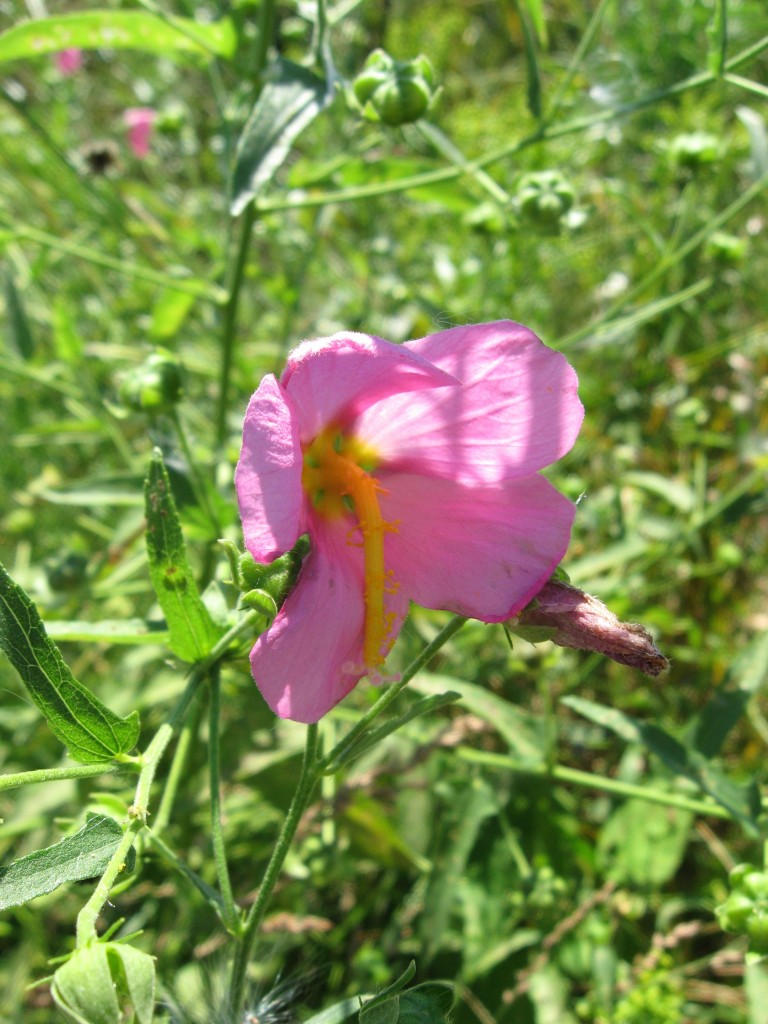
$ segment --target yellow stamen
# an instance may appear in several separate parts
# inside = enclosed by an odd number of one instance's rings
[[[394,625],[395,613],[385,613],[385,593],[395,593],[399,585],[393,579],[392,571],[386,569],[384,555],[384,535],[396,531],[396,525],[383,520],[378,495],[386,492],[368,470],[376,467],[376,455],[354,438],[346,437],[336,429],[330,428],[322,432],[305,451],[302,478],[303,487],[310,496],[315,510],[326,518],[336,518],[349,512],[347,503],[351,501],[362,540],[364,563],[364,660],[367,668],[374,668],[383,664],[389,646],[387,642]],[[360,547],[354,535],[357,530],[350,530],[346,543]]]

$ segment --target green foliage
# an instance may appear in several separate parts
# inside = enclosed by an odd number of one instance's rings
[[[65,663],[58,648],[48,637],[36,608],[29,598],[0,565],[0,647],[19,674],[32,700],[45,717],[52,731],[67,748],[70,756],[84,765],[105,762],[134,749],[139,733],[139,716],[136,710],[123,719],[115,715],[84,686],[76,680]]]
[[[150,577],[168,625],[170,649],[181,659],[192,662],[202,659],[210,652],[223,632],[214,622],[198,591],[195,579],[187,559],[180,523],[168,475],[160,451],[154,452],[145,486],[145,502],[147,523],[146,538]]]
[[[122,840],[123,831],[113,818],[88,814],[86,822],[78,832],[45,849],[36,851],[0,869],[0,909],[21,905],[38,896],[48,893],[64,883],[99,877]],[[132,855],[126,860],[126,870],[131,871],[136,857]]]

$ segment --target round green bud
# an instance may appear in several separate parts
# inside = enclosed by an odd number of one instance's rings
[[[720,154],[720,143],[716,136],[705,132],[682,133],[669,142],[668,151],[673,163],[682,168],[692,171],[702,166],[715,162]]]
[[[383,50],[375,50],[368,58],[364,67],[352,84],[353,95],[366,119],[394,126],[415,122],[427,112],[435,98],[434,73],[429,60],[422,54],[410,61],[396,61]]]
[[[124,405],[134,411],[156,414],[166,412],[173,408],[182,397],[182,380],[181,367],[175,358],[169,353],[158,351],[149,356],[144,363],[125,374],[120,385],[120,398]]]
[[[725,902],[716,908],[715,913],[719,924],[722,929],[730,932],[741,933],[745,931],[747,923],[755,908],[753,900],[744,893],[736,891],[731,893]]]
[[[72,592],[82,586],[87,577],[87,568],[88,560],[84,555],[76,553],[69,553],[46,568],[47,581],[51,590],[55,592]]]
[[[758,907],[746,922],[746,932],[749,938],[751,951],[761,954],[768,953],[768,908]]]
[[[518,185],[515,197],[515,202],[522,220],[541,229],[551,231],[557,229],[563,216],[569,212],[574,202],[574,189],[560,171],[548,170],[524,175]]]

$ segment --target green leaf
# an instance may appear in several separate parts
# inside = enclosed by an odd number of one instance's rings
[[[5,301],[10,331],[9,336],[15,350],[25,360],[31,359],[34,353],[34,339],[29,324],[21,296],[16,287],[12,274],[7,270],[5,285]]]
[[[119,718],[74,678],[57,647],[47,635],[36,608],[29,598],[0,565],[0,646],[21,677],[33,701],[45,717],[52,731],[67,747],[72,758],[83,763],[99,763],[109,761],[133,748],[139,735],[139,720],[137,711],[124,719]]]
[[[422,672],[409,684],[410,688],[429,695],[442,693],[445,689],[459,694],[465,707],[471,712],[490,724],[505,740],[509,748],[523,761],[532,764],[541,764],[546,752],[546,739],[543,722],[478,685],[451,677]]]
[[[238,141],[232,188],[231,214],[237,216],[270,180],[286,159],[296,138],[332,100],[333,91],[323,80],[306,68],[284,59],[279,59],[273,67],[273,77],[266,83]]]
[[[540,121],[542,114],[541,79],[538,64],[536,38],[529,20],[531,14],[536,18],[540,4],[540,0],[515,0],[518,9],[523,36],[527,73],[527,101],[529,109],[533,117]],[[541,21],[541,28],[545,27]]]
[[[627,800],[615,810],[601,831],[597,850],[605,861],[608,876],[621,884],[660,887],[672,878],[681,863],[688,841],[692,815],[677,809],[648,803],[640,800]]]
[[[188,18],[170,16],[162,18],[148,12],[130,11],[91,10],[28,21],[13,27],[0,35],[0,63],[21,59],[28,59],[70,48],[91,49],[135,49],[181,60],[192,58],[209,59],[213,55],[229,58],[235,53],[236,36],[233,24],[229,19],[203,24]]]
[[[181,659],[190,662],[200,661],[207,656],[223,634],[223,630],[216,625],[201,598],[191,569],[188,562],[179,518],[161,452],[155,449],[145,487],[145,500],[147,523],[146,540],[152,584],[168,624],[170,649]]]
[[[347,998],[336,1003],[313,1015],[304,1021],[304,1024],[341,1024],[345,1021],[359,1012],[361,1000],[370,1000],[370,996],[364,995]]]
[[[399,1024],[443,1024],[450,1013],[454,1002],[454,990],[450,984],[442,982],[427,982],[407,990],[400,995],[400,1003]]]
[[[749,135],[753,178],[758,179],[768,174],[768,139],[764,120],[760,114],[746,106],[738,106],[736,110],[736,115],[745,127]]]
[[[182,292],[172,289],[167,289],[161,293],[152,311],[152,318],[149,332],[152,339],[159,341],[166,341],[176,335],[183,324],[195,301],[194,296],[186,292]]]
[[[23,904],[41,895],[51,892],[62,884],[100,876],[122,840],[123,831],[113,818],[89,814],[85,825],[76,833],[49,847],[23,857],[0,869],[0,911]],[[127,864],[128,870],[132,870],[135,853],[131,851]]]
[[[83,341],[75,325],[75,319],[69,305],[64,297],[58,296],[53,300],[52,315],[53,338],[57,357],[70,364],[78,363],[83,354]]]
[[[362,1024],[365,1018],[366,1024],[372,1024],[373,1019],[366,1016],[373,1008],[387,1002],[397,995],[413,978],[416,972],[416,965],[414,961],[411,961],[406,969],[392,984],[388,986],[360,1007],[359,1019]]]
[[[571,696],[562,698],[562,703],[592,721],[609,729],[628,742],[638,743],[657,755],[672,772],[690,779],[728,811],[752,836],[758,833],[756,819],[761,810],[759,789],[754,781],[743,784],[736,783],[729,779],[705,757],[697,751],[685,746],[659,727],[652,724],[639,723],[617,709],[603,706],[581,698]]]

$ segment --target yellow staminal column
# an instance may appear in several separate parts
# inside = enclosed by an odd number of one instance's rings
[[[394,615],[385,613],[385,593],[398,589],[385,566],[384,551],[384,535],[396,529],[395,525],[384,521],[377,496],[384,491],[380,484],[360,463],[375,464],[375,457],[353,438],[345,438],[337,429],[328,429],[320,434],[305,451],[302,484],[312,501],[316,513],[334,519],[348,512],[347,502],[351,502],[362,537],[364,560],[364,591],[365,609],[363,654],[366,668],[376,668],[384,662],[388,637],[391,631]]]

